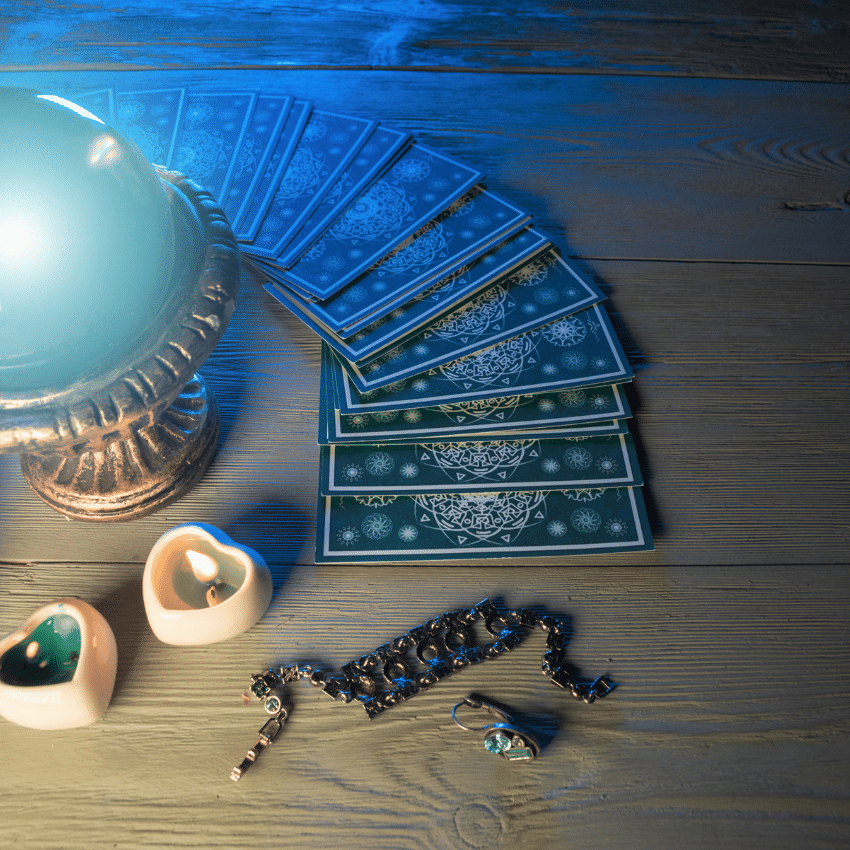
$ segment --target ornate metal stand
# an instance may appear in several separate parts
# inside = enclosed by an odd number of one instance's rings
[[[220,426],[218,406],[212,393],[196,372],[223,335],[235,306],[240,266],[238,246],[223,211],[206,191],[182,175],[158,168],[173,213],[194,245],[178,246],[177,254],[186,264],[176,269],[164,314],[132,353],[93,376],[37,399],[0,398],[0,452],[20,452],[22,471],[37,495],[57,511],[73,518],[94,521],[129,520],[154,511],[182,496],[200,479],[215,453]]]

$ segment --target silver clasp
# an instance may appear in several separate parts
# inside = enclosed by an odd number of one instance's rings
[[[248,750],[246,757],[240,764],[232,769],[230,776],[233,781],[238,781],[244,773],[256,760],[263,750],[277,738],[288,715],[286,708],[281,708],[276,715],[268,720],[259,730],[259,740],[252,749]]]

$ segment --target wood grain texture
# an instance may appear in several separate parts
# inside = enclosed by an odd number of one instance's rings
[[[567,77],[398,72],[298,71],[281,72],[84,74],[0,74],[0,84],[70,89],[76,86],[131,86],[138,89],[176,86],[287,91],[313,100],[320,107],[349,111],[418,133],[422,141],[485,171],[488,185],[534,215],[538,225],[581,257],[829,263],[850,263],[850,142],[846,133],[850,86],[656,78]],[[788,208],[788,204],[829,202],[829,208]]]
[[[630,427],[637,439],[658,550],[652,553],[546,559],[557,564],[703,564],[846,563],[850,540],[845,518],[850,450],[844,433],[848,410],[850,334],[846,311],[848,267],[607,261],[587,266],[610,297],[606,305],[637,376],[628,394],[636,415]],[[203,480],[188,497],[152,516],[124,525],[101,527],[69,522],[46,507],[26,487],[13,456],[0,457],[0,560],[143,562],[156,539],[175,523],[196,520],[212,522],[280,564],[312,563],[318,457],[316,444],[319,340],[259,286],[259,279],[244,274],[236,313],[222,341],[201,371],[221,401],[224,434],[218,456]]]
[[[482,73],[498,68],[523,73],[581,73],[670,75],[850,82],[850,25],[843,0],[821,0],[815,3],[720,0],[685,4],[669,0],[636,3],[630,0],[555,2],[445,2],[441,0],[374,0],[368,4],[342,4],[328,0],[313,2],[184,2],[176,5],[164,0],[127,0],[117,10],[112,3],[57,0],[23,0],[4,10],[0,22],[0,61],[9,68],[63,67],[71,69],[303,67],[460,69]]]
[[[138,564],[77,564],[62,568],[36,563],[10,581],[9,567],[0,569],[0,631],[12,628],[47,596],[72,591],[93,601],[115,627],[121,660],[113,703],[98,725],[48,734],[3,724],[0,776],[5,838],[10,847],[116,848],[367,847],[371,850],[595,846],[608,848],[845,847],[850,811],[843,788],[850,730],[847,633],[850,598],[846,569],[779,567],[759,573],[734,569],[492,569],[456,568],[448,584],[444,568],[422,567],[404,581],[393,568],[303,568],[279,578],[268,616],[250,632],[214,647],[174,648],[155,640],[141,612]],[[543,637],[534,635],[508,656],[462,672],[369,722],[358,706],[333,703],[304,684],[290,691],[292,717],[278,740],[237,785],[227,778],[265,717],[256,702],[246,707],[240,698],[250,674],[272,663],[307,661],[335,667],[437,613],[475,602],[487,593],[512,605],[537,604],[574,617],[570,657],[585,673],[608,672],[620,686],[593,707],[574,702],[538,673]],[[527,766],[505,764],[484,752],[478,735],[457,730],[448,714],[453,704],[472,690],[504,703],[542,738],[542,757]]]
[[[222,447],[211,469],[190,496],[153,516],[126,525],[86,526],[55,515],[25,488],[14,457],[0,457],[0,635],[49,599],[72,593],[96,605],[116,631],[120,668],[113,702],[101,722],[83,729],[44,734],[0,722],[0,844],[20,850],[279,847],[288,850],[356,846],[374,850],[537,850],[541,848],[793,850],[850,846],[846,767],[850,750],[850,676],[846,424],[848,413],[848,159],[846,85],[575,75],[576,70],[847,81],[843,3],[750,4],[619,4],[524,5],[522,9],[414,2],[391,14],[380,1],[357,15],[344,6],[328,12],[323,44],[305,22],[331,5],[240,4],[224,22],[219,4],[184,4],[158,16],[156,4],[25,3],[5,10],[4,68],[47,66],[50,73],[2,73],[0,84],[145,88],[175,85],[285,90],[421,132],[428,143],[488,169],[490,185],[534,214],[611,296],[606,304],[637,375],[630,395],[658,544],[655,553],[480,565],[311,567],[315,514],[318,341],[245,271],[234,321],[203,370],[223,409]],[[292,715],[283,734],[238,785],[228,779],[266,715],[241,700],[250,674],[274,663],[305,661],[336,667],[442,611],[471,604],[488,595],[512,606],[540,605],[572,616],[571,660],[587,673],[609,673],[620,687],[600,704],[584,706],[552,687],[538,671],[542,641],[533,637],[507,657],[468,670],[369,723],[359,708],[332,703],[305,685],[290,692]],[[213,522],[268,556],[276,590],[269,613],[248,633],[212,647],[174,648],[154,639],[141,607],[141,566],[158,536],[185,519]],[[451,724],[450,706],[473,690],[504,703],[540,736],[544,754],[526,767],[491,760],[476,737]],[[369,71],[199,70],[200,65],[275,65],[291,58],[332,66],[368,61]],[[128,63],[184,69],[118,75]],[[435,57],[465,73],[424,71]],[[419,66],[416,72],[380,70],[381,64]],[[73,65],[112,70],[70,74]]]

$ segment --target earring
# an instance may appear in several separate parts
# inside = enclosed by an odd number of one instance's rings
[[[516,725],[510,715],[493,705],[468,695],[452,709],[452,718],[456,725],[466,731],[484,731],[484,748],[489,752],[497,754],[510,761],[529,761],[536,758],[540,750],[539,744],[533,735]],[[477,710],[482,710],[497,718],[498,722],[471,727],[457,719],[457,710],[464,706]]]

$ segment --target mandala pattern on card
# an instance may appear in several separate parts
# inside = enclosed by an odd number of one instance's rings
[[[411,213],[412,208],[403,189],[381,180],[376,183],[353,204],[331,228],[330,233],[336,239],[355,242],[366,241],[397,232]]]
[[[323,176],[323,163],[309,148],[299,147],[295,151],[291,160],[287,167],[275,196],[275,203],[284,203],[298,198],[319,185]]]
[[[545,339],[552,344],[558,346],[574,346],[586,338],[587,330],[582,320],[575,316],[567,316],[543,327],[541,331]]]
[[[187,124],[194,125],[207,121],[215,115],[215,111],[213,107],[209,102],[203,101],[192,101],[189,105],[186,111],[185,119]]]
[[[485,335],[491,329],[499,330],[506,317],[511,313],[516,303],[502,286],[497,284],[485,293],[477,297],[462,309],[450,314],[429,328],[429,332],[444,340],[457,340],[465,343]]]
[[[594,509],[587,507],[575,509],[570,516],[570,524],[578,531],[585,534],[593,533],[600,528],[602,521],[600,514]]]
[[[546,506],[545,493],[541,491],[523,491],[514,493],[489,493],[473,495],[427,495],[414,497],[414,508],[417,522],[424,527],[438,530],[455,545],[460,547],[483,543],[500,546],[509,545],[526,529],[546,520]]]
[[[495,384],[508,385],[514,383],[526,368],[537,362],[537,344],[533,334],[524,334],[468,357],[462,358],[440,367],[437,371],[440,375],[463,390],[491,387]]]
[[[629,530],[628,524],[619,518],[612,518],[605,523],[605,531],[612,537],[617,538],[625,536]]]
[[[593,456],[591,452],[583,447],[576,446],[570,448],[565,451],[563,457],[564,461],[570,469],[579,470],[589,469],[593,461]]]
[[[437,257],[448,248],[446,232],[442,224],[437,223],[421,229],[402,243],[400,247],[389,256],[370,269],[379,275],[388,274],[400,274],[434,262]]]
[[[521,465],[537,461],[540,453],[539,444],[536,440],[428,444],[416,446],[417,460],[426,465],[440,469],[451,480],[457,482],[492,482],[497,484],[510,479]]]
[[[183,133],[176,154],[176,159],[182,168],[195,179],[202,181],[229,163],[230,152],[227,147],[224,139],[220,131],[194,130]]]
[[[365,518],[361,524],[361,529],[366,536],[372,540],[378,540],[386,538],[391,532],[393,528],[393,524],[391,518],[386,514],[380,512],[371,514]]]
[[[431,172],[431,166],[426,160],[415,158],[406,158],[395,165],[392,169],[392,176],[403,182],[419,182],[427,178]]]
[[[395,464],[393,458],[388,452],[382,451],[374,452],[367,455],[364,461],[366,468],[370,475],[375,476],[383,476],[389,474],[393,469]]]
[[[343,546],[349,547],[355,544],[360,538],[360,531],[351,526],[346,526],[339,529],[336,536],[339,543]]]
[[[118,123],[126,125],[138,120],[146,111],[145,104],[138,100],[124,99],[119,102],[116,110]]]
[[[559,401],[567,407],[574,408],[578,408],[584,405],[586,401],[586,395],[584,391],[580,389],[570,389],[561,392],[559,395]]]
[[[547,252],[543,256],[535,258],[524,265],[513,274],[510,279],[510,283],[517,283],[522,286],[536,286],[548,277],[549,269],[556,263],[556,258],[551,252]]]
[[[415,541],[419,536],[419,531],[414,525],[406,524],[398,528],[398,536],[401,541],[409,543]]]
[[[304,129],[302,135],[305,141],[314,142],[323,138],[327,133],[327,124],[314,115],[310,119]]]

